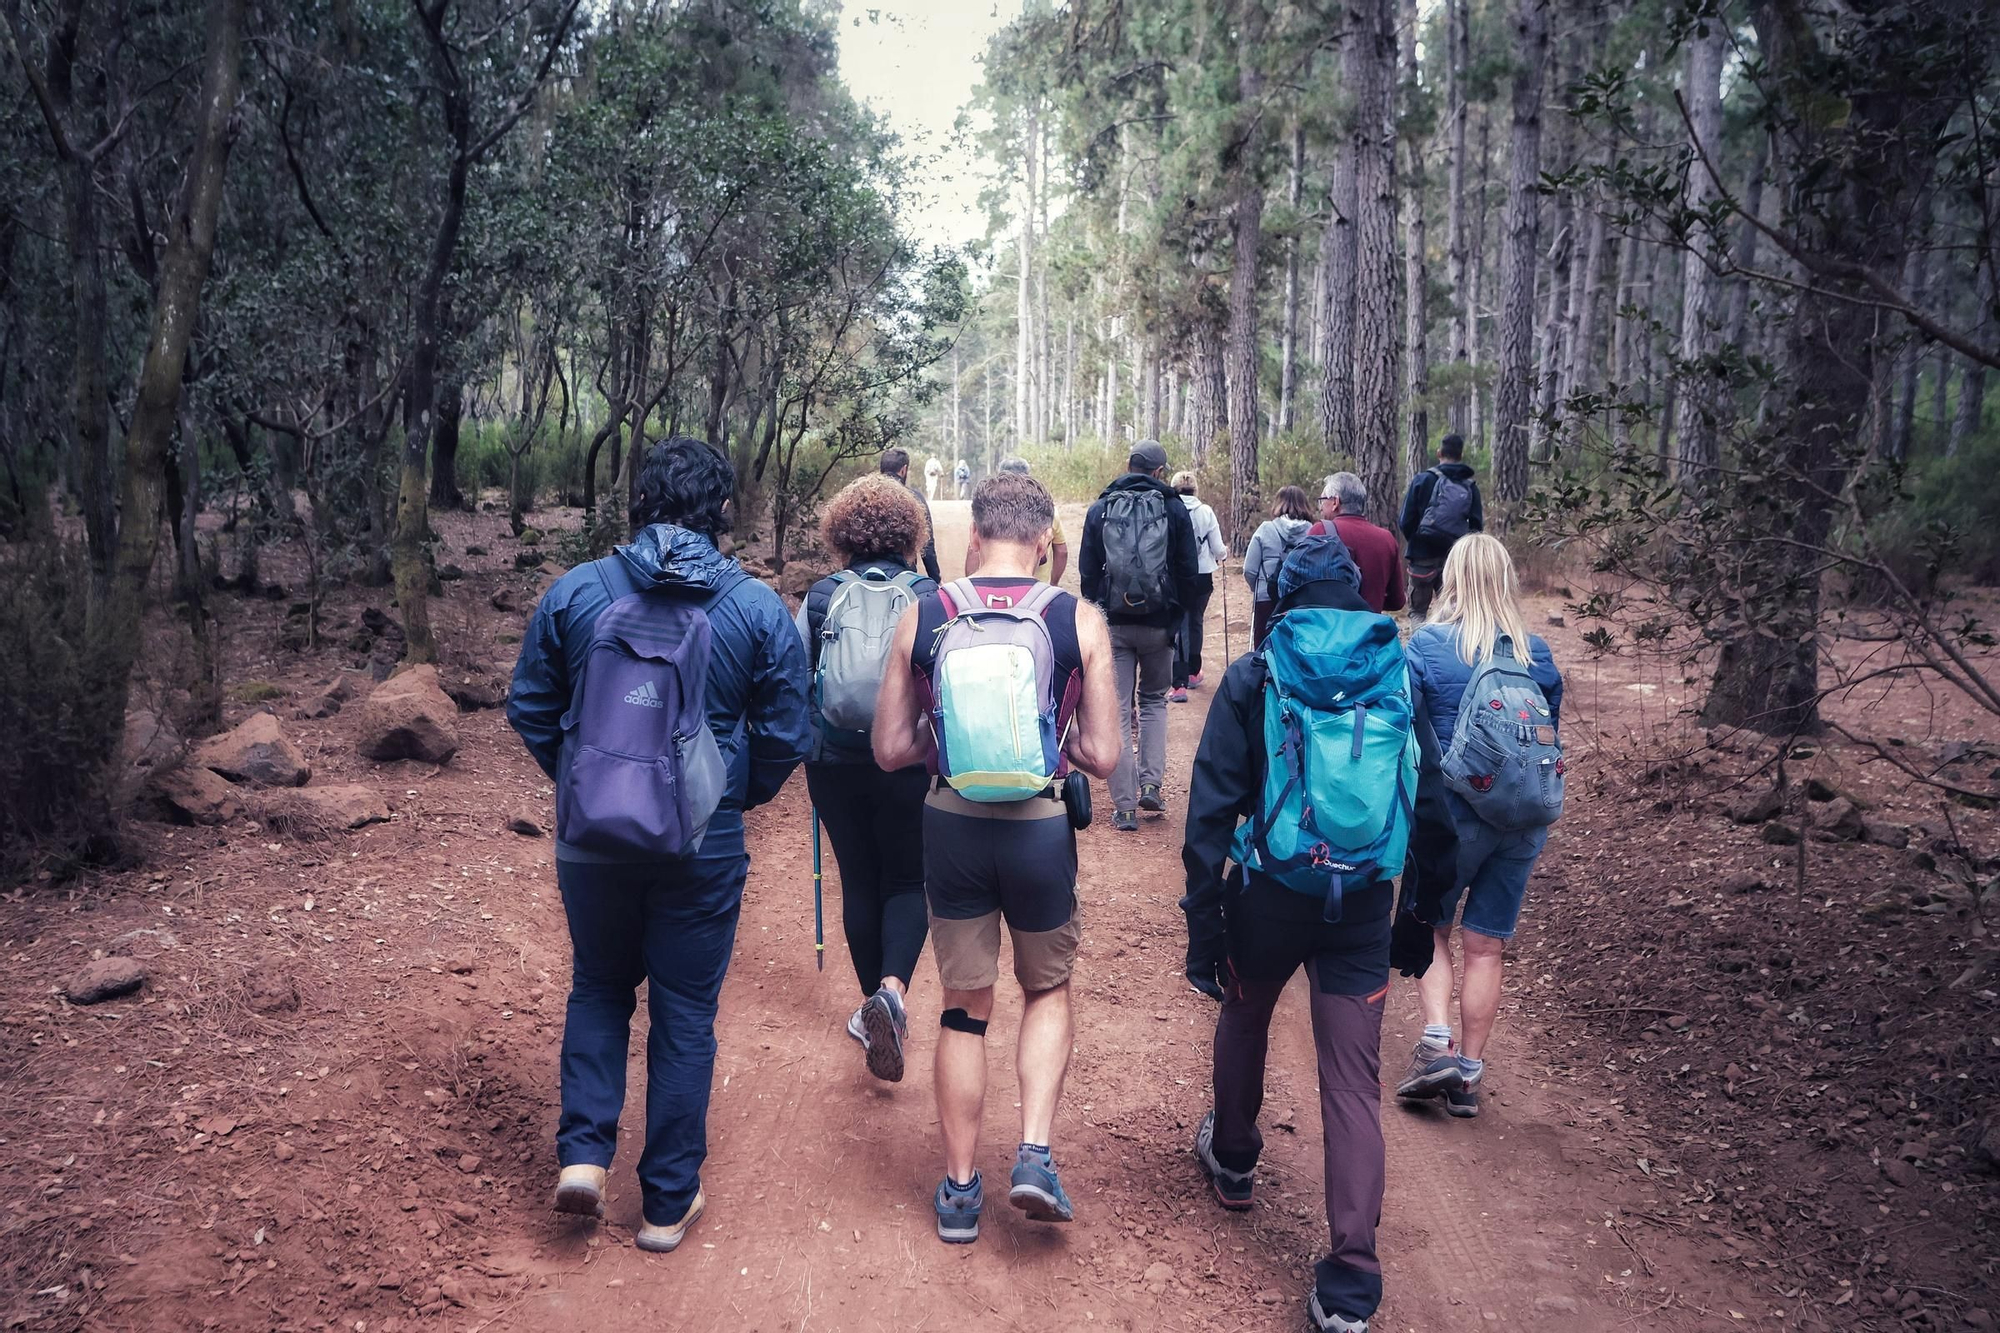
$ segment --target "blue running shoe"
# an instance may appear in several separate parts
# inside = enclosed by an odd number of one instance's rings
[[[1051,1159],[1038,1154],[1023,1151],[1019,1154],[1011,1175],[1009,1202],[1033,1220],[1049,1222],[1071,1222],[1074,1217],[1072,1205],[1061,1185]]]
[[[976,1171],[970,1188],[962,1191],[952,1188],[948,1179],[940,1183],[934,1199],[938,1236],[944,1243],[967,1244],[977,1241],[983,1201],[983,1181]]]

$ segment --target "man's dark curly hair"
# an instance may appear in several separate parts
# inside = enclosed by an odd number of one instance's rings
[[[879,473],[860,478],[843,488],[828,504],[820,529],[824,544],[848,566],[869,559],[895,558],[910,566],[930,535],[922,504],[911,490],[890,476]]]
[[[673,524],[716,540],[729,527],[724,508],[734,493],[734,473],[723,453],[707,444],[683,435],[654,443],[644,459],[628,515],[634,530],[660,523]]]

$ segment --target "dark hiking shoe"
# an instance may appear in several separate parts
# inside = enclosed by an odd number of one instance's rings
[[[1112,826],[1115,832],[1137,832],[1139,827],[1137,811],[1114,811]]]
[[[1199,1164],[1210,1180],[1219,1203],[1225,1209],[1240,1211],[1250,1209],[1253,1196],[1253,1179],[1251,1173],[1232,1171],[1220,1164],[1213,1151],[1215,1114],[1211,1109],[1198,1129],[1195,1141],[1195,1151]]]
[[[865,1002],[858,1012],[865,1036],[864,1046],[868,1071],[882,1081],[899,1082],[903,1078],[905,1066],[904,1045],[907,1034],[907,1017],[900,999],[890,988],[882,987]]]
[[[1463,1073],[1456,1056],[1447,1048],[1420,1041],[1416,1046],[1409,1069],[1396,1088],[1396,1095],[1401,1098],[1422,1099],[1434,1098],[1463,1086]]]
[[[1448,1089],[1445,1094],[1445,1108],[1448,1114],[1461,1118],[1475,1118],[1479,1113],[1479,1101],[1478,1088],[1483,1078],[1483,1062],[1475,1069],[1469,1069],[1464,1058],[1460,1056],[1461,1083],[1457,1089]]]
[[[1011,1175],[1009,1202],[1033,1220],[1064,1223],[1074,1219],[1073,1207],[1061,1185],[1051,1159],[1024,1151],[1018,1156]]]
[[[1145,784],[1141,789],[1138,801],[1138,809],[1151,813],[1164,814],[1167,808],[1160,786],[1156,784]]]
[[[954,1244],[968,1244],[978,1240],[980,1217],[983,1206],[983,1180],[976,1171],[970,1189],[962,1191],[951,1188],[949,1181],[941,1181],[934,1198],[938,1236],[944,1242]]]
[[[1366,1318],[1356,1319],[1329,1311],[1323,1304],[1319,1293],[1315,1290],[1308,1302],[1309,1325],[1317,1333],[1368,1333],[1369,1323]]]

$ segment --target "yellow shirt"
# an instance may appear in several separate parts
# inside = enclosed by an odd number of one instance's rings
[[[1040,581],[1049,582],[1049,572],[1051,568],[1054,546],[1067,546],[1066,537],[1058,516],[1052,523],[1052,538],[1049,552],[1044,555],[1036,570],[1036,576]]]

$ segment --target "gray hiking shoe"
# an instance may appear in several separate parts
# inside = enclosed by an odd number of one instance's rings
[[[1019,1153],[1011,1175],[1009,1201],[1014,1207],[1023,1211],[1031,1220],[1064,1223],[1074,1220],[1073,1207],[1059,1181],[1056,1169],[1048,1157],[1025,1151]]]
[[[1459,1057],[1461,1076],[1460,1087],[1447,1089],[1444,1095],[1446,1112],[1452,1116],[1460,1118],[1475,1118],[1480,1110],[1478,1087],[1483,1078],[1483,1062],[1476,1067],[1469,1067],[1464,1057]]]
[[[1463,1086],[1463,1073],[1457,1057],[1448,1048],[1421,1041],[1416,1045],[1410,1068],[1396,1088],[1396,1095],[1401,1098],[1420,1099],[1435,1098]]]
[[[868,1041],[863,1022],[863,1012],[866,1008],[868,1002],[864,1001],[850,1017],[846,1025],[846,1033],[852,1040],[866,1048]]]
[[[1164,814],[1167,807],[1160,786],[1156,784],[1146,784],[1142,786],[1138,801],[1138,808],[1149,813]]]
[[[1315,1290],[1308,1302],[1308,1313],[1311,1326],[1317,1333],[1368,1333],[1369,1323],[1367,1319],[1356,1320],[1327,1310],[1322,1303],[1319,1293]]]
[[[967,1244],[977,1241],[983,1201],[983,1183],[981,1175],[975,1172],[970,1188],[964,1191],[952,1189],[948,1180],[941,1181],[934,1198],[938,1236],[944,1243]]]
[[[1137,811],[1114,811],[1112,826],[1115,832],[1137,832],[1139,827]]]
[[[895,992],[883,986],[856,1011],[865,1035],[864,1046],[868,1071],[880,1080],[891,1082],[901,1081],[905,1070],[904,1045],[907,1033],[907,1019],[903,1004]]]
[[[1222,1166],[1214,1154],[1213,1145],[1215,1114],[1212,1109],[1205,1117],[1196,1134],[1195,1149],[1198,1162],[1211,1181],[1218,1201],[1223,1208],[1235,1211],[1247,1210],[1252,1204],[1254,1185],[1252,1173],[1233,1171]]]

